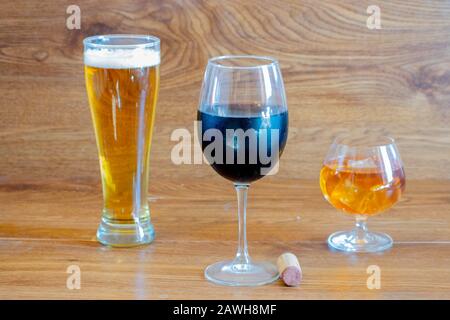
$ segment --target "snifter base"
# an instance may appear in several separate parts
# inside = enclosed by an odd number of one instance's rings
[[[277,268],[274,264],[267,262],[253,262],[246,264],[237,264],[233,261],[225,261],[214,263],[206,268],[204,274],[207,280],[220,285],[235,286],[258,286],[268,284],[273,282],[279,278],[279,274]]]
[[[342,231],[331,234],[328,239],[328,245],[332,248],[340,251],[351,252],[378,252],[386,250],[392,247],[393,243],[392,238],[388,235],[383,233],[367,232],[362,239],[360,238],[358,239],[354,230],[352,231]]]
[[[154,228],[149,219],[146,221],[140,221],[139,223],[123,224],[113,223],[102,217],[100,225],[97,231],[97,240],[104,245],[115,247],[132,247],[151,243],[154,238]]]

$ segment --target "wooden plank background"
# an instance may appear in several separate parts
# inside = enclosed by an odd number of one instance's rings
[[[450,253],[450,110],[450,1],[353,0],[349,1],[241,0],[217,1],[183,0],[75,1],[81,9],[81,30],[68,30],[65,25],[66,9],[73,1],[43,1],[8,0],[0,2],[0,297],[87,297],[202,298],[207,291],[214,297],[254,298],[375,297],[450,297],[448,265]],[[235,207],[232,188],[205,165],[177,166],[171,162],[171,131],[182,126],[192,130],[204,68],[208,58],[224,54],[252,54],[273,56],[279,59],[286,87],[290,117],[289,138],[277,176],[264,179],[253,186],[250,208],[255,213],[249,225],[249,238],[272,254],[287,249],[302,251],[309,277],[301,293],[278,288],[278,296],[269,295],[264,289],[246,290],[219,289],[203,281],[201,267],[233,251],[235,221],[228,217]],[[100,216],[101,190],[97,153],[84,83],[81,40],[86,36],[109,33],[143,33],[159,36],[162,44],[161,84],[151,156],[150,191],[158,237],[154,244],[144,249],[116,252],[99,246],[92,238]],[[391,233],[400,244],[397,250],[380,257],[389,268],[390,286],[384,293],[369,293],[365,287],[354,289],[354,281],[366,281],[365,264],[373,258],[345,259],[327,251],[323,241],[330,232],[350,224],[351,220],[337,214],[321,197],[317,179],[323,158],[334,135],[351,129],[357,131],[377,131],[389,134],[396,138],[405,166],[409,192],[396,210],[399,214],[378,219],[373,224]],[[55,286],[56,279],[65,281],[64,269],[56,278],[51,275],[71,261],[78,261],[90,271],[91,289],[77,294]],[[382,30],[369,30],[366,26],[367,6],[380,5]],[[179,274],[170,263],[189,261]],[[152,289],[130,285],[141,277]],[[112,283],[113,293],[105,284],[113,273],[118,279]],[[101,278],[111,261],[115,261],[114,267]],[[182,252],[192,252],[192,256],[176,256]],[[283,227],[298,218],[301,223]],[[32,271],[43,277],[39,282]]]
[[[280,62],[286,86],[290,118],[290,134],[279,176],[316,180],[324,156],[333,137],[339,132],[352,129],[385,131],[397,139],[409,179],[450,179],[450,128],[449,124],[450,80],[450,3],[446,1],[379,1],[382,15],[382,30],[369,30],[366,26],[366,8],[374,1],[190,1],[78,1],[82,19],[81,30],[69,30],[65,27],[66,9],[71,1],[2,1],[0,27],[0,97],[0,175],[3,182],[18,180],[99,181],[99,172],[96,148],[83,77],[82,40],[86,36],[109,33],[147,33],[159,36],[162,42],[161,89],[158,105],[151,165],[151,178],[215,176],[214,172],[202,166],[175,166],[170,160],[171,143],[170,134],[175,128],[184,127],[192,130],[204,68],[209,57],[225,54],[259,54],[277,57]]]

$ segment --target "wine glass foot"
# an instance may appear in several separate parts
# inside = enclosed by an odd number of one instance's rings
[[[273,282],[279,278],[279,274],[277,268],[274,264],[267,262],[253,262],[246,264],[237,264],[231,260],[229,261],[225,261],[214,263],[206,268],[204,274],[207,280],[220,285],[235,286],[258,286],[268,284]]]
[[[332,248],[340,251],[351,252],[378,252],[386,250],[392,247],[393,243],[392,239],[389,235],[382,233],[371,232],[367,232],[364,237],[360,239],[356,237],[355,232],[351,231],[342,231],[331,234],[328,239],[328,245]]]
[[[142,245],[150,243],[154,240],[154,229],[149,219],[145,221],[140,221],[139,224],[135,223],[125,224],[114,223],[106,219],[102,218],[101,222],[97,231],[97,240],[104,245],[115,247],[130,247]]]

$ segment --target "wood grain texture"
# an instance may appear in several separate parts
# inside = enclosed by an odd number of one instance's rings
[[[170,152],[175,143],[170,140],[170,133],[179,126],[192,129],[204,67],[209,57],[224,54],[257,54],[274,56],[279,59],[286,85],[290,115],[290,135],[279,176],[315,179],[327,148],[336,134],[348,130],[373,130],[388,133],[397,139],[409,178],[450,179],[450,137],[449,121],[450,87],[450,1],[378,1],[382,14],[382,30],[369,30],[366,25],[368,1],[204,1],[189,0],[177,1],[78,1],[82,16],[81,30],[66,30],[65,23],[67,0],[56,4],[50,1],[42,1],[38,4],[20,0],[0,3],[0,69],[0,156],[0,175],[2,179],[23,178],[34,180],[53,178],[66,181],[99,180],[95,142],[85,90],[82,63],[82,40],[85,36],[104,33],[147,33],[160,36],[162,43],[161,88],[158,104],[152,153],[151,176],[157,178],[213,176],[212,172],[196,166],[175,166],[170,160]]]
[[[0,236],[0,299],[18,298],[157,299],[308,299],[327,298],[331,299],[450,298],[450,227],[448,213],[450,209],[450,183],[438,184],[432,181],[411,181],[407,195],[392,211],[369,220],[369,228],[389,233],[395,240],[394,248],[384,253],[352,255],[329,251],[325,241],[330,232],[352,228],[353,218],[338,213],[323,200],[316,181],[292,180],[280,180],[273,178],[256,184],[251,188],[248,218],[248,235],[250,242],[250,252],[255,259],[268,259],[274,262],[282,252],[291,251],[299,257],[305,279],[299,288],[285,288],[280,281],[262,288],[230,288],[213,285],[203,278],[203,270],[210,263],[233,256],[237,237],[236,205],[232,185],[223,181],[188,180],[184,185],[176,181],[155,182],[151,189],[151,207],[157,235],[154,243],[139,248],[115,249],[104,247],[95,241],[95,233],[100,214],[100,186],[68,185],[49,184],[40,187],[15,184],[2,190],[0,194]],[[66,289],[67,267],[75,264],[81,267],[81,290]],[[368,275],[365,270],[371,265],[378,265],[381,269],[381,290],[368,290],[366,284]]]
[[[81,30],[69,30],[65,27],[66,9],[72,1],[33,1],[18,0],[0,2],[0,215],[0,298],[244,298],[248,299],[267,298],[450,298],[450,128],[450,1],[376,1],[381,8],[382,30],[368,30],[366,9],[374,1],[258,0],[184,0],[76,1],[82,16]],[[264,288],[221,288],[208,283],[202,277],[203,268],[209,263],[233,254],[236,233],[235,196],[230,186],[205,165],[174,165],[169,158],[175,142],[169,140],[172,130],[182,127],[192,130],[204,68],[208,58],[223,54],[252,54],[273,56],[279,59],[286,87],[290,117],[289,137],[278,175],[256,183],[250,192],[249,233],[251,252],[257,256],[274,257],[288,249],[298,254],[304,270],[304,284],[298,289],[283,288],[279,282]],[[151,155],[150,194],[157,239],[151,246],[126,250],[108,249],[97,244],[93,239],[100,215],[101,193],[97,152],[84,84],[82,57],[82,39],[87,36],[106,33],[144,33],[159,36],[162,42],[161,84]],[[406,167],[407,191],[401,203],[388,214],[372,219],[370,227],[390,233],[397,242],[392,250],[380,255],[348,256],[328,251],[324,241],[330,232],[350,226],[352,220],[336,212],[322,198],[318,185],[318,175],[323,158],[334,136],[350,129],[356,131],[377,131],[389,134],[396,138]],[[81,291],[70,291],[65,288],[68,264],[80,264],[83,274]],[[369,263],[382,266],[382,290],[368,290],[365,285]]]

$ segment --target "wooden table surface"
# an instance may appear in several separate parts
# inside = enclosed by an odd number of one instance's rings
[[[450,1],[394,0],[367,1],[265,0],[231,1],[171,0],[80,0],[81,30],[66,29],[67,8],[73,1],[43,1],[7,0],[0,4],[0,298],[123,298],[182,299],[233,298],[239,299],[384,298],[450,298]],[[187,128],[192,131],[205,64],[210,57],[224,54],[252,54],[276,56],[279,60],[286,88],[290,117],[289,137],[278,174],[255,183],[249,194],[248,232],[251,254],[256,258],[275,259],[282,252],[291,251],[298,255],[304,271],[304,280],[300,288],[286,288],[279,283],[257,288],[228,288],[210,284],[203,277],[203,269],[208,264],[233,255],[236,243],[236,203],[233,187],[206,165],[175,165],[169,156],[174,145],[169,136],[176,128]],[[162,44],[161,85],[151,155],[149,193],[157,240],[149,246],[127,249],[114,249],[101,246],[94,239],[102,205],[97,152],[84,84],[82,52],[82,39],[87,36],[108,33],[144,33],[159,36]],[[389,212],[369,221],[369,228],[389,233],[395,240],[394,248],[384,253],[355,255],[332,252],[327,248],[326,239],[331,232],[351,228],[353,219],[337,212],[323,200],[318,184],[318,174],[327,149],[336,134],[347,130],[383,132],[396,138],[405,166],[408,190],[401,202]],[[81,290],[68,290],[66,270],[72,264],[81,268]],[[369,30],[366,25],[369,5],[380,6],[382,30]],[[366,284],[370,264],[381,268],[381,289],[369,290]]]
[[[281,180],[272,176],[253,185],[249,196],[248,233],[251,256],[275,261],[279,254],[289,250],[298,256],[304,273],[304,281],[299,288],[287,288],[280,282],[257,288],[234,288],[218,286],[205,280],[202,274],[205,266],[220,259],[232,257],[236,246],[237,228],[235,196],[231,185],[219,178],[210,180],[160,181],[152,184],[151,193],[153,221],[156,229],[156,240],[148,246],[122,249],[104,247],[95,241],[95,234],[101,206],[100,186],[92,187],[85,184],[3,185],[0,194],[1,211],[0,226],[0,298],[46,298],[217,299],[296,299],[329,298],[335,299],[450,298],[450,200],[450,182],[440,183],[433,181],[409,181],[405,198],[392,211],[369,220],[369,228],[389,233],[396,243],[391,250],[380,254],[347,254],[329,251],[325,240],[331,232],[351,228],[354,220],[334,210],[322,198],[317,181]],[[81,290],[66,289],[67,269],[71,265],[79,265],[81,272]],[[367,289],[367,268],[371,265],[378,265],[381,271],[381,289]]]

